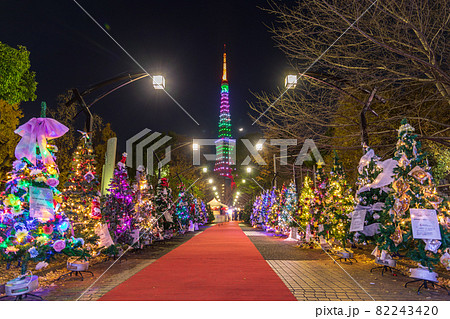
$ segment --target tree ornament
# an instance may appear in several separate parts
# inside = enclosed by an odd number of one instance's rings
[[[447,251],[441,256],[440,261],[443,266],[448,270],[450,270],[450,254],[448,252],[448,248]]]
[[[401,158],[398,161],[398,165],[401,167],[405,168],[410,165],[410,162],[405,154],[402,154]]]
[[[84,179],[89,183],[91,183],[94,179],[95,178],[93,173],[91,171],[87,172],[84,176]]]
[[[404,194],[403,193],[402,197],[396,199],[392,209],[396,215],[396,217],[401,217],[409,208],[410,203],[410,199],[408,195]]]
[[[403,178],[399,178],[399,179],[395,181],[392,183],[392,187],[397,193],[401,195],[405,194],[408,190],[409,188],[409,184],[406,182],[405,182]]]
[[[127,154],[125,151],[123,154],[122,152],[122,157],[120,162],[124,164],[126,163],[127,155]]]
[[[15,130],[15,133],[21,136],[22,138],[19,142],[15,150],[15,154],[16,158],[20,159],[24,157],[28,159],[30,163],[36,165],[37,155],[37,149],[39,150],[39,154],[43,163],[46,165],[50,164],[55,165],[53,158],[47,147],[47,140],[57,138],[62,136],[69,130],[67,127],[55,120],[50,118],[33,118]]]
[[[100,202],[100,198],[97,196],[92,199],[91,208],[91,218],[94,219],[98,220],[102,218],[101,210],[100,207],[101,203]]]
[[[161,178],[161,186],[164,187],[169,187],[169,185],[167,179],[168,178]]]
[[[425,245],[425,250],[432,251],[433,253],[437,253],[438,250],[441,245],[441,241],[440,241],[436,239],[424,239],[423,241],[425,242],[426,246]]]
[[[397,227],[394,232],[391,236],[391,238],[395,245],[398,246],[401,242],[402,244],[403,238],[403,232],[400,227],[401,226],[397,226]]]
[[[423,170],[421,167],[417,166],[416,166],[407,174],[410,175],[417,179],[422,185],[423,183],[423,182],[429,178],[431,178],[431,175]]]
[[[428,196],[428,202],[432,205],[434,209],[438,210],[439,207],[443,201],[443,198],[438,196],[434,194],[430,196]]]

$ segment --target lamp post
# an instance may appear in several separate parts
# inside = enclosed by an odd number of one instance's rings
[[[376,116],[378,117],[378,114],[370,107],[375,97],[378,100],[383,103],[386,103],[386,100],[380,96],[376,94],[378,88],[375,88],[371,91],[361,88],[357,88],[357,89],[369,94],[367,101],[362,101],[350,93],[335,85],[314,76],[310,74],[302,73],[300,77],[305,77],[319,82],[328,86],[350,97],[357,102],[363,106],[363,107],[360,113],[360,117],[361,137],[362,145],[369,145],[369,139],[367,131],[367,122],[365,114],[368,111],[372,112]],[[288,89],[294,89],[297,84],[298,78],[296,74],[292,75],[288,75],[285,79],[285,87]]]
[[[68,106],[76,102],[78,102],[82,108],[75,116],[74,119],[81,113],[84,113],[86,115],[85,126],[85,131],[91,132],[93,123],[93,116],[90,110],[91,106],[103,98],[115,91],[125,86],[141,79],[149,77],[149,73],[138,73],[134,74],[123,74],[101,82],[96,84],[85,90],[81,92],[76,88],[71,89],[74,96],[64,105]],[[90,104],[87,104],[84,99],[85,96],[89,95],[89,94],[107,86],[121,81],[126,81],[95,98]],[[155,89],[165,89],[165,80],[164,76],[160,75],[156,75],[152,77],[153,81],[153,85]]]

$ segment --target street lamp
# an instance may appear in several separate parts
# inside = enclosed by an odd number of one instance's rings
[[[164,89],[165,87],[165,78],[161,75],[157,75],[153,76],[153,85],[155,89]]]
[[[246,180],[244,179],[243,178],[242,183],[246,183]]]
[[[208,172],[208,168],[207,167],[203,167],[202,169],[203,173],[207,173]]]
[[[247,167],[246,170],[247,173],[251,173],[252,172],[252,168],[251,167]]]
[[[285,87],[288,89],[294,89],[296,87],[297,83],[297,75],[287,75],[285,79]]]
[[[363,101],[356,97],[352,94],[341,88],[335,85],[321,79],[313,76],[310,74],[303,73],[300,77],[305,77],[317,81],[330,87],[350,97],[362,105],[364,105],[360,113],[360,117],[361,135],[362,143],[368,145],[369,143],[369,139],[367,129],[367,122],[365,114],[368,111],[372,112],[376,116],[378,117],[378,115],[375,111],[370,108],[374,98],[378,100],[383,103],[386,103],[386,100],[377,94],[377,89],[376,87],[371,91],[361,88],[356,88],[370,95],[367,100],[368,101]],[[285,85],[287,89],[291,89],[295,88],[298,79],[297,75],[288,75],[285,79]]]
[[[215,190],[216,192],[217,188],[215,186],[212,188],[214,192]]]
[[[81,92],[80,92],[75,88],[71,89],[73,96],[65,105],[69,106],[77,101],[81,105],[82,109],[75,115],[74,120],[80,113],[84,113],[86,116],[85,125],[88,132],[92,131],[93,119],[93,115],[90,110],[93,105],[103,98],[119,89],[124,87],[134,82],[147,77],[151,76],[147,73],[138,73],[134,74],[122,74],[113,78],[103,81],[92,86]],[[101,89],[110,85],[117,82],[122,82],[125,81],[127,82],[122,83],[97,97],[91,103],[87,104],[84,99],[85,96],[99,89]],[[161,75],[156,75],[152,77],[154,89],[165,89],[165,78]]]
[[[212,184],[213,183],[213,179],[211,177],[208,181],[209,184]]]

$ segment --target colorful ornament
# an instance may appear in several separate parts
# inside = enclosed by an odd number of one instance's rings
[[[440,260],[441,264],[448,270],[450,270],[450,255],[447,250],[441,257]]]
[[[97,196],[93,198],[91,205],[91,216],[89,216],[93,219],[101,219],[102,217],[100,206],[101,205],[100,200],[101,199]]]
[[[84,175],[84,179],[89,183],[91,183],[94,179],[95,178],[94,174],[90,171],[88,172]]]
[[[430,174],[424,171],[421,167],[417,166],[416,166],[407,174],[410,175],[417,179],[422,185],[423,183],[423,182],[429,178],[431,178]]]
[[[399,225],[397,227],[394,232],[391,236],[391,240],[394,242],[395,246],[398,246],[401,242],[402,244],[403,238],[403,232]]]
[[[425,245],[425,250],[432,251],[433,253],[437,253],[438,250],[441,245],[441,241],[440,241],[436,239],[424,239],[423,241],[425,242],[426,246]]]

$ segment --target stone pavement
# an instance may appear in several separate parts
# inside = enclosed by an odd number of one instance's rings
[[[384,301],[393,301],[400,300],[407,301],[414,300],[429,301],[450,300],[450,296],[443,290],[439,289],[422,290],[421,295],[416,294],[419,283],[415,283],[405,288],[404,284],[412,279],[399,274],[395,277],[390,273],[381,274],[381,270],[374,270],[371,274],[370,269],[375,266],[372,257],[361,253],[354,253],[358,262],[351,264],[339,262],[335,263],[329,256],[319,249],[301,249],[295,246],[296,242],[288,242],[270,233],[254,229],[241,223],[241,227],[272,268],[276,272],[298,300],[319,301],[371,300]]]
[[[411,279],[400,274],[396,276],[386,272],[383,277],[379,269],[370,274],[370,269],[375,266],[373,262],[373,257],[357,249],[355,255],[358,262],[353,264],[337,263],[319,249],[301,249],[295,246],[295,242],[287,242],[272,233],[268,233],[240,224],[242,229],[264,258],[298,300],[323,301],[367,300],[388,301],[408,301],[412,300],[433,301],[450,300],[450,296],[440,289],[435,289],[422,290],[421,294],[417,295],[417,290],[419,283],[410,284],[406,289],[403,285]],[[128,253],[126,259],[116,262],[113,267],[86,292],[80,300],[97,300],[106,293],[167,253],[201,232],[195,232],[176,237],[164,243],[156,243],[143,249]],[[77,277],[69,277],[59,281],[55,280],[66,271],[62,268],[56,272],[51,273],[40,281],[44,285],[35,292],[46,300],[77,300],[83,292],[99,278],[114,261],[110,260],[91,266],[90,270],[94,272],[94,278],[87,274],[83,282]]]
[[[94,278],[89,274],[83,275],[84,279],[82,282],[80,276],[67,277],[61,280],[57,280],[59,276],[67,272],[65,268],[49,273],[43,278],[39,279],[41,287],[33,293],[40,296],[45,300],[50,301],[67,301],[76,300],[85,292],[80,300],[97,300],[107,292],[137,273],[164,255],[200,233],[208,227],[200,227],[200,231],[192,232],[177,236],[165,242],[157,242],[140,250],[130,251],[121,259],[116,262],[112,260],[105,261],[91,266],[89,270],[94,273]],[[95,284],[86,293],[86,291],[95,281]],[[105,273],[105,272],[114,262],[114,265]],[[31,297],[24,300],[35,300]],[[12,300],[15,298],[9,298],[5,300]],[[104,272],[105,274],[99,279],[98,279]]]

